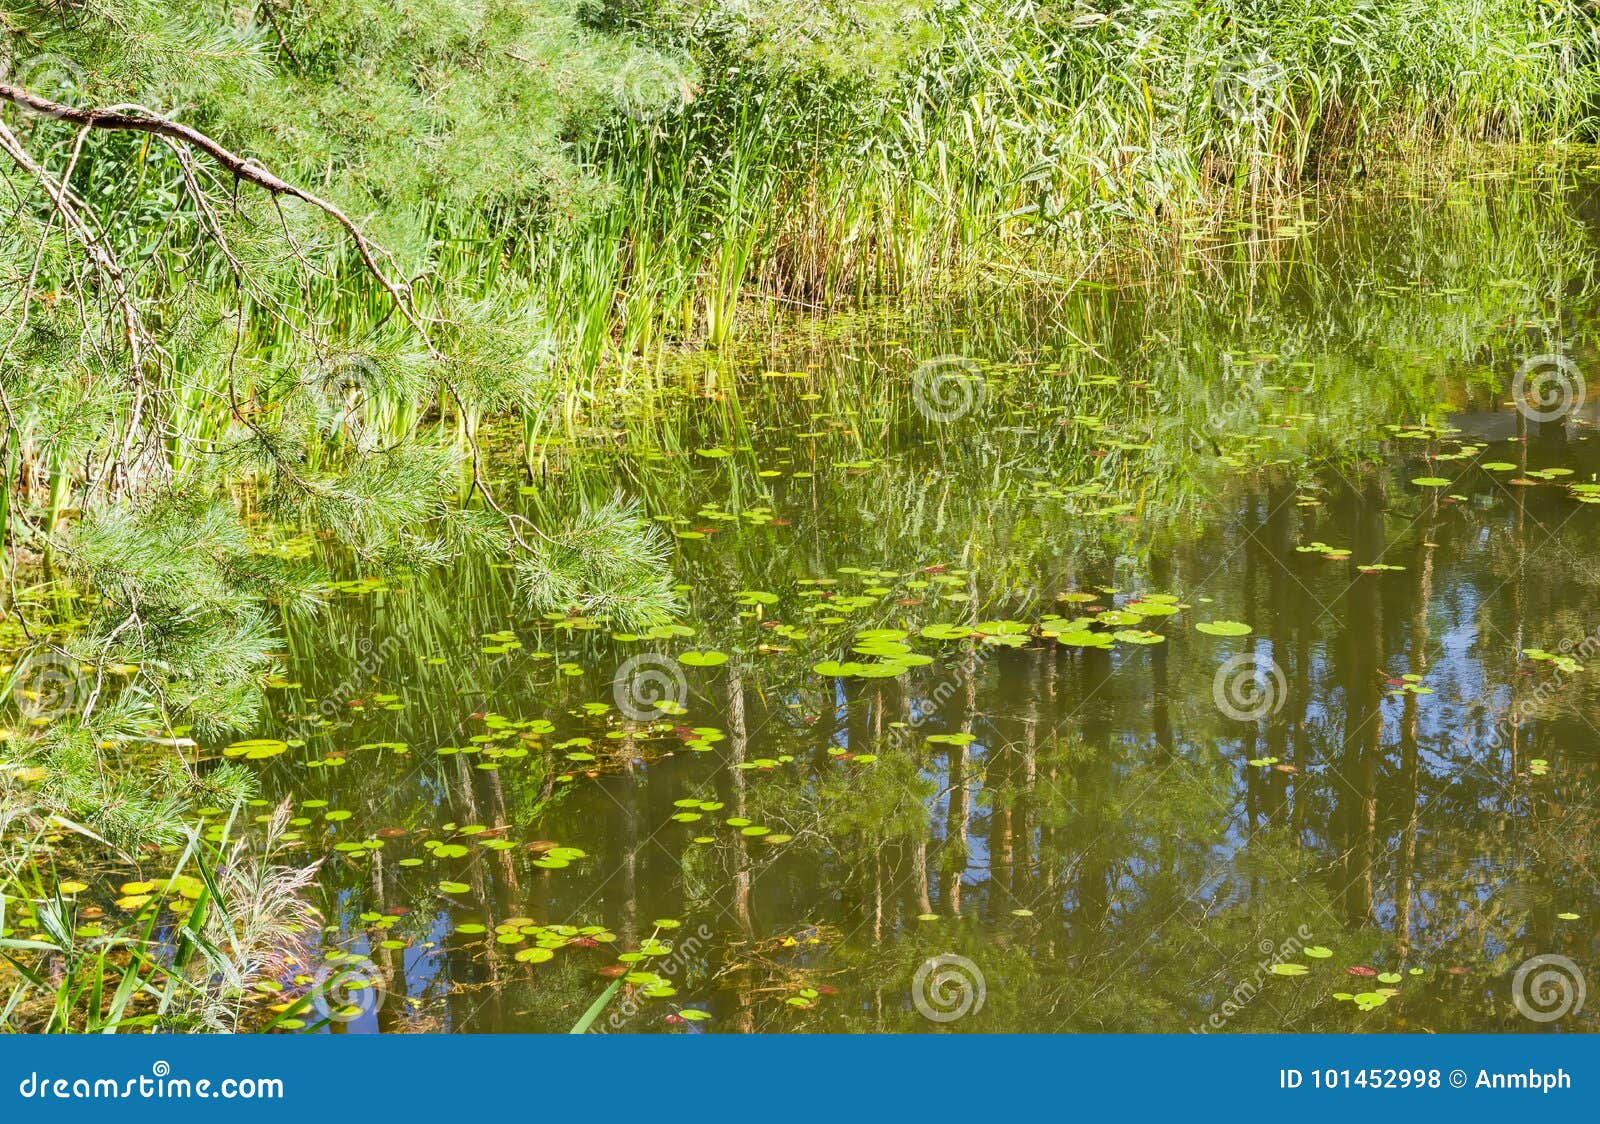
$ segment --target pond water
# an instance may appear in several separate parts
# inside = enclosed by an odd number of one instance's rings
[[[594,1029],[681,1032],[947,1031],[1594,1030],[1600,1001],[1578,1005],[1600,931],[1596,787],[1600,780],[1600,444],[1592,436],[1600,390],[1578,400],[1595,352],[1596,235],[1587,158],[1566,157],[1310,201],[1151,249],[1146,265],[1079,282],[1047,275],[892,314],[773,316],[729,354],[685,357],[659,372],[654,393],[584,410],[577,430],[539,443],[525,503],[547,520],[623,489],[672,537],[683,608],[675,625],[630,635],[577,615],[530,616],[497,558],[397,579],[348,566],[320,615],[284,617],[289,653],[261,736],[291,743],[262,762],[262,817],[287,796],[307,851],[327,857],[317,888],[338,1031],[565,1031],[626,971]]]

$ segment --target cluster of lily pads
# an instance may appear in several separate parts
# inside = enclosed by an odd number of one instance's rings
[[[670,816],[673,821],[683,824],[698,824],[708,815],[721,811],[726,805],[721,801],[687,797],[674,801],[674,806],[680,810]],[[773,832],[769,826],[759,824],[743,816],[731,816],[722,820],[726,826],[735,829],[743,838],[758,839],[767,844],[777,845],[791,841],[793,837],[789,834]],[[694,843],[704,845],[716,842],[715,837],[710,835],[698,835],[692,838]],[[748,763],[758,768],[763,767],[759,762]],[[771,765],[776,766],[780,762],[774,759]]]
[[[1491,474],[1506,486],[1526,487],[1560,481],[1575,474],[1575,469],[1563,466],[1528,468],[1510,460],[1480,460],[1475,464],[1478,469]],[[1392,436],[1404,440],[1450,443],[1459,430],[1446,425],[1394,425],[1387,427]],[[1450,448],[1431,451],[1427,456],[1430,463],[1441,463],[1472,460],[1487,450],[1485,443],[1461,442]],[[1600,484],[1592,481],[1572,482],[1567,485],[1569,497],[1580,503],[1600,503]],[[1440,475],[1429,474],[1410,478],[1410,483],[1415,487],[1432,490],[1446,489],[1458,484],[1461,477],[1454,479]],[[1447,502],[1465,502],[1469,497],[1457,491],[1446,494]]]
[[[1352,1002],[1359,1011],[1369,1012],[1383,1006],[1402,993],[1397,986],[1407,977],[1423,977],[1426,973],[1424,968],[1414,966],[1407,969],[1404,974],[1398,971],[1382,971],[1363,965],[1352,965],[1346,969],[1348,976],[1357,979],[1373,979],[1384,986],[1368,991],[1355,992],[1337,991],[1332,993],[1332,998],[1341,1002]],[[1271,964],[1270,971],[1275,975],[1294,978],[1307,976],[1311,969],[1309,965],[1287,960]],[[1304,956],[1315,961],[1326,961],[1334,956],[1333,950],[1325,946],[1308,946],[1301,950]]]

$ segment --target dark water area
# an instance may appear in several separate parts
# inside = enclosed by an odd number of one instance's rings
[[[1594,1030],[1598,1002],[1579,1002],[1600,931],[1596,791],[1600,778],[1600,451],[1597,422],[1594,173],[1569,160],[1315,202],[1187,240],[1148,270],[1070,288],[1052,280],[888,315],[777,318],[728,354],[683,357],[640,392],[585,408],[578,428],[541,441],[524,492],[531,518],[553,520],[623,489],[671,536],[683,608],[673,624],[629,634],[580,614],[530,615],[498,559],[402,578],[348,569],[321,614],[284,617],[289,649],[264,736],[289,745],[262,762],[262,817],[287,796],[305,849],[326,859],[317,888],[326,958],[306,971],[353,984],[334,1031],[565,1031],[625,972],[595,1029],[626,1032]]]

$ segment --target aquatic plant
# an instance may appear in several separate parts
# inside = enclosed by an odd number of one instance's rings
[[[15,866],[6,871],[0,902],[0,954],[10,974],[0,1029],[65,1033],[115,1033],[156,1029],[230,1031],[250,1029],[275,1021],[259,1004],[258,984],[272,983],[305,960],[307,943],[316,923],[303,892],[316,873],[316,864],[289,867],[281,862],[286,805],[256,841],[210,844],[192,827],[166,875],[124,884],[118,909],[128,915],[119,925],[83,921],[75,898],[88,886],[65,879],[48,881],[49,863],[24,876]],[[82,828],[52,815],[51,820],[81,833],[89,842],[105,843]],[[15,892],[32,878],[31,898],[18,898]],[[12,854],[44,853],[37,836],[33,846]]]

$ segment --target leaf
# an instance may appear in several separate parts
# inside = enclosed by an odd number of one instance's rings
[[[1307,975],[1309,969],[1306,965],[1295,963],[1278,963],[1272,965],[1270,970],[1277,975],[1290,977]]]
[[[1195,625],[1196,631],[1215,636],[1241,636],[1249,634],[1253,631],[1251,626],[1242,622],[1227,620],[1216,620],[1218,621],[1200,622]]]
[[[279,755],[287,750],[288,745],[285,741],[261,738],[262,739],[249,739],[233,743],[223,749],[223,755],[230,757],[242,757],[248,760],[259,760]]]
[[[723,652],[712,650],[699,651],[694,649],[681,653],[678,657],[679,662],[686,666],[697,667],[713,667],[726,663],[729,657]]]
[[[624,977],[619,977],[596,999],[573,1026],[569,1032],[571,1034],[585,1034],[614,997],[621,989],[624,983]]]

